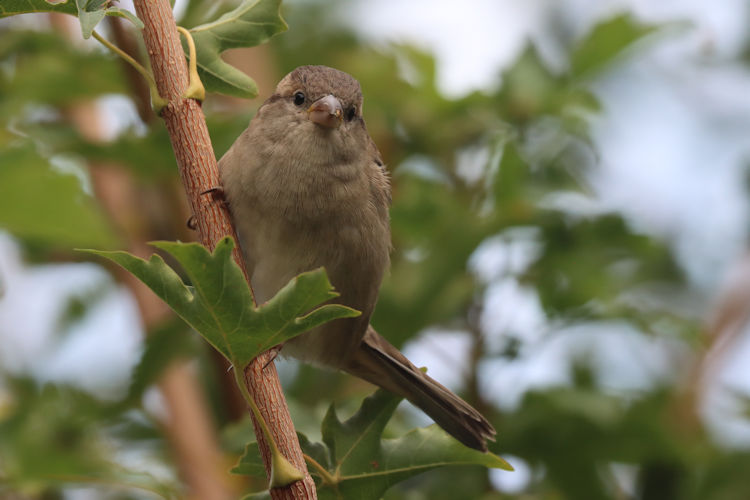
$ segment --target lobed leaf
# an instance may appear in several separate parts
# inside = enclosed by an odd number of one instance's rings
[[[108,6],[109,2],[102,0],[66,0],[53,2],[48,0],[4,0],[0,5],[0,17],[7,17],[15,15],[30,13],[39,13],[54,12],[78,16],[81,26],[83,38],[88,39],[96,26],[106,16],[115,16],[124,18],[130,21],[139,29],[143,28],[143,22],[128,10],[117,7]]]
[[[334,499],[375,500],[381,498],[387,489],[394,484],[421,473],[439,467],[453,465],[476,465],[507,470],[514,470],[505,460],[491,453],[483,453],[466,447],[448,435],[436,425],[415,429],[396,439],[383,439],[382,435],[386,424],[402,398],[379,389],[372,395],[365,399],[355,415],[343,422],[339,420],[332,405],[322,424],[323,443],[312,443],[300,433],[300,443],[304,453],[328,471],[328,477],[333,479],[333,484],[324,480],[318,484],[318,499]],[[260,456],[255,445],[250,444],[232,473],[258,473],[263,470]],[[311,473],[316,476],[316,467],[310,467]]]
[[[221,54],[228,49],[255,46],[266,42],[270,37],[287,29],[287,25],[280,15],[281,0],[244,0],[237,8],[224,14],[214,21],[194,27],[190,31],[196,45],[197,64],[200,77],[207,90],[244,98],[254,98],[258,94],[257,86],[254,80],[222,59]]]
[[[160,256],[155,254],[147,261],[123,251],[112,252],[89,250],[84,251],[107,258],[119,264],[146,284],[184,320],[227,358],[235,367],[244,367],[259,354],[308,330],[334,319],[357,316],[359,312],[339,304],[328,304],[312,309],[325,301],[337,296],[322,268],[296,276],[270,300],[259,308],[253,304],[250,289],[240,269],[231,257],[234,243],[229,236],[218,242],[213,253],[198,243],[154,242],[153,245],[171,255],[184,270],[193,286],[188,286],[172,268],[168,266]]]

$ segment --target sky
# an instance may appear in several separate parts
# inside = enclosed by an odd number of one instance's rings
[[[641,47],[637,56],[593,84],[605,110],[594,122],[593,132],[601,167],[591,180],[602,206],[621,211],[634,227],[672,243],[693,284],[707,297],[714,297],[746,249],[749,222],[744,183],[750,138],[750,71],[729,61],[743,49],[750,12],[746,1],[662,0],[465,0],[458,9],[455,2],[431,0],[360,0],[347,4],[340,16],[356,20],[362,36],[376,44],[409,41],[436,54],[440,90],[450,97],[501,85],[500,74],[531,38],[550,65],[560,69],[566,64],[548,28],[557,15],[568,21],[576,36],[582,36],[593,22],[628,7],[645,22],[675,22],[653,47]],[[115,288],[97,303],[90,318],[74,326],[62,340],[50,344],[54,313],[62,308],[64,297],[95,287],[110,279],[99,267],[87,263],[26,267],[12,238],[0,235],[0,268],[5,294],[0,301],[0,363],[10,371],[35,373],[42,380],[67,380],[103,396],[123,389],[140,351],[140,326],[134,321],[135,307],[127,293]],[[534,351],[523,364],[490,364],[482,367],[483,392],[502,407],[512,407],[528,388],[566,381],[568,361],[585,345],[594,355],[603,382],[614,390],[629,390],[650,384],[680,362],[679,348],[665,340],[639,338],[623,326],[609,326],[604,336],[582,329],[549,339],[538,299],[514,279],[527,263],[534,246],[522,237],[504,241],[501,237],[484,243],[472,259],[471,268],[489,284],[483,323],[488,330],[500,332],[509,325],[530,334],[526,341]],[[446,361],[446,352],[458,363],[469,347],[461,332],[431,331],[406,347],[406,353],[418,365],[429,365],[431,374],[452,387],[461,382]],[[726,399],[719,388],[708,395],[706,416],[721,439],[750,446],[750,429],[727,417]],[[716,387],[731,385],[750,391],[750,336],[746,335],[717,377]],[[707,301],[705,314],[713,304]]]

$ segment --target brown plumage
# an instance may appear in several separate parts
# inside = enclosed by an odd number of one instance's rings
[[[360,317],[335,320],[287,342],[281,352],[302,360],[345,371],[400,395],[417,405],[447,431],[467,446],[486,452],[486,439],[494,439],[495,431],[483,416],[453,393],[420,371],[369,325],[383,275],[389,264],[390,234],[388,210],[390,203],[390,184],[377,148],[369,136],[362,118],[362,93],[358,82],[346,73],[323,66],[302,66],[289,73],[278,85],[275,92],[260,108],[248,127],[219,162],[224,191],[238,231],[257,301],[261,303],[269,299],[295,275],[323,266],[340,296],[336,301],[361,311]]]

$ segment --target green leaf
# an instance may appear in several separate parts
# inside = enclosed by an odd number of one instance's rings
[[[116,245],[116,238],[94,199],[82,190],[81,183],[76,176],[55,171],[43,157],[36,153],[30,143],[20,146],[0,150],[0,227],[29,242],[64,248],[85,245],[112,247]]]
[[[109,16],[121,17],[131,22],[137,29],[142,30],[144,26],[143,22],[133,13],[125,9],[117,7],[110,7],[106,9],[106,15]]]
[[[118,164],[129,167],[132,172],[143,178],[155,178],[174,177],[177,172],[174,154],[170,145],[168,133],[164,126],[151,126],[145,133],[139,132],[132,128],[125,130],[114,140],[105,142],[90,140],[63,121],[47,121],[38,123],[20,123],[17,128],[20,132],[32,137],[48,150],[56,154],[65,154],[78,156],[90,162],[106,162],[117,157]]]
[[[20,14],[52,12],[68,14],[77,16],[81,25],[83,37],[87,39],[91,36],[93,30],[100,21],[106,16],[115,16],[127,19],[139,29],[143,29],[143,22],[132,13],[119,7],[107,7],[108,2],[101,0],[69,0],[54,2],[46,0],[4,0],[0,5],[0,17],[7,17]]]
[[[193,286],[186,285],[175,271],[167,265],[159,255],[152,255],[149,262],[125,252],[84,251],[105,257],[117,263],[132,273],[147,285],[183,319],[237,367],[244,367],[259,354],[308,330],[333,319],[358,316],[359,312],[339,304],[329,304],[312,309],[323,302],[337,296],[322,268],[296,276],[270,300],[259,308],[253,304],[249,287],[241,271],[232,258],[234,243],[229,236],[219,241],[213,254],[197,243],[164,242],[151,243],[172,256],[185,271]]]
[[[312,443],[300,433],[300,443],[304,452],[327,470],[326,479],[318,483],[318,499],[338,499],[375,500],[381,498],[387,489],[394,484],[434,468],[451,465],[476,465],[507,470],[514,470],[504,459],[490,453],[483,453],[466,447],[448,435],[436,425],[415,429],[397,439],[383,439],[382,435],[386,424],[391,417],[401,398],[385,391],[379,390],[364,400],[358,412],[343,423],[339,420],[332,405],[322,424],[323,443]],[[257,473],[263,470],[257,447],[252,443],[233,471],[237,473]],[[314,467],[309,467],[311,474],[320,478],[323,474]]]
[[[92,99],[102,94],[130,92],[120,66],[116,60],[103,52],[81,50],[57,33],[25,30],[5,30],[0,38],[0,61],[9,69],[0,80],[0,119],[14,121],[27,128],[28,113],[24,113],[30,102],[65,107],[75,100]],[[39,139],[37,132],[45,127],[50,117],[46,117],[43,124],[32,132],[23,131],[26,136],[33,138],[36,143]],[[70,123],[65,123],[70,134]]]
[[[158,326],[149,332],[145,339],[143,352],[138,363],[134,368],[126,402],[130,403],[140,398],[145,390],[158,379],[167,368],[171,366],[172,362],[181,359],[188,358],[195,355],[195,343],[191,341],[196,337],[187,335],[185,324],[176,317],[171,320]]]
[[[544,220],[540,218],[541,241],[546,242],[543,252],[527,271],[523,281],[536,283],[542,306],[549,315],[555,317],[570,315],[579,319],[586,316],[599,319],[623,317],[625,304],[621,303],[624,291],[651,283],[679,283],[683,278],[683,274],[666,245],[630,229],[622,216],[614,213],[603,214],[598,217],[571,221],[565,213],[547,212]]]
[[[0,459],[3,463],[2,484],[0,488],[0,498],[14,497],[13,492],[23,492],[39,497],[43,491],[55,491],[65,487],[80,487],[84,485],[98,488],[101,496],[123,495],[123,489],[150,493],[149,498],[178,498],[180,486],[163,478],[159,479],[149,474],[145,468],[119,465],[115,450],[102,428],[123,423],[113,411],[116,407],[72,387],[48,383],[43,386],[33,380],[3,376],[3,385],[6,392],[0,420]],[[105,490],[114,495],[104,495]]]
[[[601,69],[612,61],[634,42],[656,31],[657,27],[639,24],[630,14],[621,14],[595,26],[585,39],[580,42],[571,57],[571,71],[574,76],[579,77]]]
[[[72,0],[68,0],[53,2],[45,0],[5,0],[0,3],[0,17],[7,17],[15,15],[30,13],[38,13],[53,12],[73,15],[77,15],[78,10],[75,4]]]
[[[76,0],[77,12],[82,31],[83,38],[87,39],[91,36],[94,29],[105,16],[113,16],[122,17],[128,19],[139,29],[143,29],[143,24],[136,16],[122,8],[114,7],[107,7],[109,2],[102,0]]]
[[[223,61],[220,54],[228,49],[255,46],[266,42],[270,37],[287,29],[287,25],[280,15],[280,0],[245,0],[235,9],[224,14],[214,21],[194,27],[190,30],[196,45],[199,75],[207,90],[244,98],[254,98],[257,94],[257,86],[253,80],[241,71]],[[187,47],[183,40],[183,47]]]

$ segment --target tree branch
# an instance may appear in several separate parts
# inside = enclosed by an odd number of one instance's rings
[[[172,144],[183,184],[192,209],[201,243],[212,250],[218,240],[228,234],[238,240],[229,215],[223,203],[214,202],[212,198],[201,193],[220,184],[218,169],[204,117],[197,101],[179,98],[188,83],[186,61],[168,0],[134,0],[137,16],[145,23],[143,36],[159,92],[169,103],[162,113]],[[242,378],[255,401],[282,453],[292,464],[305,474],[305,480],[297,482],[288,487],[270,490],[273,499],[316,498],[315,486],[307,470],[273,362],[264,369],[268,356],[262,355],[251,363]],[[270,469],[270,457],[269,448],[255,420],[253,420],[259,445],[268,475]],[[235,248],[234,257],[247,277],[247,272],[239,250]]]

